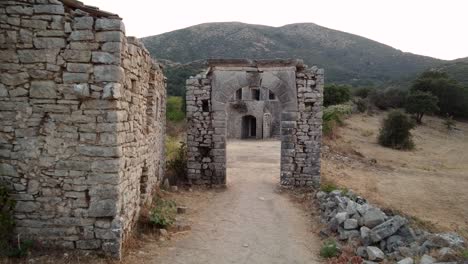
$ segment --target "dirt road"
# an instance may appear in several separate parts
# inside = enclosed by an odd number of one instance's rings
[[[310,217],[286,196],[275,192],[279,178],[280,141],[231,141],[228,145],[228,155],[227,175],[228,185],[227,189],[214,195],[206,207],[199,214],[192,227],[191,233],[179,239],[175,239],[160,249],[161,253],[150,261],[144,263],[178,264],[201,263],[289,263],[319,263],[318,250],[320,243],[311,230]]]

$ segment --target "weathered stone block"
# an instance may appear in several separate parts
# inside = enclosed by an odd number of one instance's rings
[[[32,82],[31,83],[30,96],[33,98],[57,98],[56,82],[52,81],[34,81]]]
[[[10,86],[14,86],[18,85],[23,84],[29,81],[29,74],[25,72],[22,72],[18,73],[2,73],[0,76],[0,82],[6,85]]]
[[[116,215],[117,213],[117,204],[115,200],[113,199],[108,199],[104,200],[91,200],[90,206],[88,210],[88,215],[91,217],[111,217]]]
[[[63,52],[63,57],[66,61],[71,62],[90,62],[91,56],[91,51],[83,50],[65,50],[64,54]]]
[[[93,69],[93,65],[92,64],[82,63],[67,63],[67,70],[68,72],[85,73],[91,73]]]
[[[92,62],[96,63],[107,64],[116,64],[120,63],[120,56],[117,56],[113,54],[106,52],[99,52],[97,51],[92,53]]]
[[[6,13],[9,14],[26,15],[32,15],[33,13],[33,9],[32,7],[22,6],[17,5],[15,6],[7,6],[6,9]]]
[[[94,67],[95,79],[96,82],[115,82],[120,83],[122,80],[124,76],[124,71],[122,67],[114,65],[98,65]]]
[[[58,49],[45,49],[41,50],[18,50],[18,57],[21,63],[35,63],[46,62],[50,63],[55,64],[57,59],[57,56],[60,50]]]
[[[78,30],[81,29],[89,30],[93,29],[94,20],[93,17],[85,16],[87,17],[75,17],[73,21],[73,28]]]
[[[121,92],[122,90],[122,85],[119,83],[110,83],[105,85],[103,94],[102,98],[105,99],[117,99],[121,98],[122,94]]]
[[[64,13],[64,9],[63,5],[48,5],[42,4],[40,5],[34,5],[34,14],[44,14],[63,15]]]
[[[62,38],[45,37],[42,37],[38,38],[34,38],[33,43],[34,41],[34,46],[39,49],[45,49],[64,48],[66,45],[65,40]]]
[[[119,31],[103,31],[105,32],[100,32],[96,33],[96,41],[101,42],[122,42],[122,41],[124,37],[123,33]]]
[[[96,20],[96,30],[110,31],[115,30],[125,32],[125,27],[121,19],[115,19],[101,18]]]
[[[70,40],[75,41],[85,41],[94,40],[94,33],[90,30],[76,30],[72,32],[69,38]]]
[[[87,83],[89,80],[89,74],[87,73],[80,73],[68,72],[64,72],[63,75],[63,82],[66,83]]]

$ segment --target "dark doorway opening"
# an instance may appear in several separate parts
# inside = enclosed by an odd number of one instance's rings
[[[256,132],[257,128],[256,119],[254,116],[248,115],[242,117],[242,134],[241,136],[243,139],[248,138],[256,138]]]

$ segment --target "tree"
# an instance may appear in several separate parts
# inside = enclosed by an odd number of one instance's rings
[[[435,71],[428,71],[421,74],[413,83],[410,91],[418,91],[429,92],[438,98],[439,114],[443,115],[447,114],[460,117],[468,115],[468,91],[462,87],[458,82],[450,78],[446,73]]]
[[[421,125],[422,119],[425,114],[430,114],[439,111],[438,102],[438,98],[429,92],[424,92],[416,90],[416,91],[411,92],[408,96],[406,100],[406,104],[405,108],[408,113],[415,115],[416,122]]]
[[[396,149],[410,149],[414,148],[414,144],[412,140],[412,136],[410,130],[414,128],[414,124],[408,116],[399,110],[392,110],[387,116],[384,120],[378,137],[378,141],[380,145]]]
[[[333,85],[329,85],[325,86],[324,91],[324,106],[335,105],[344,103],[350,100],[351,98],[351,91],[349,86],[345,85],[339,85],[331,84]]]

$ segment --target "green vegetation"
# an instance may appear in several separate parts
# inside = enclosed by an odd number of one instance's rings
[[[464,249],[463,251],[462,249],[461,255],[464,260],[468,260],[468,249]]]
[[[357,110],[361,113],[363,113],[367,111],[368,107],[368,101],[364,99],[360,98],[356,98],[354,101],[355,105],[356,103]]]
[[[456,127],[456,123],[453,119],[453,116],[447,115],[444,121],[444,124],[449,131],[454,129]]]
[[[347,115],[351,114],[353,108],[349,105],[334,105],[328,107],[323,110],[323,118],[322,131],[325,137],[326,136],[332,138],[335,136],[335,131],[336,127],[343,125],[343,118]]]
[[[153,202],[154,206],[150,211],[150,215],[149,219],[152,224],[160,228],[164,228],[171,225],[175,222],[176,218],[177,210],[176,204],[174,201],[161,199],[163,198],[156,197]]]
[[[396,149],[410,149],[414,148],[414,145],[410,131],[410,130],[414,128],[414,124],[408,116],[402,112],[398,110],[392,110],[387,116],[384,120],[383,124],[378,137],[378,141],[380,145]]]
[[[349,86],[345,85],[337,85],[334,84],[330,85],[326,85],[324,88],[324,106],[326,107],[332,105],[336,105],[341,104],[347,102],[351,99],[351,91]]]
[[[324,242],[320,250],[320,256],[324,258],[328,258],[337,257],[340,253],[340,251],[337,244],[333,239],[329,239]]]
[[[416,122],[421,125],[422,119],[425,114],[431,114],[438,111],[439,109],[437,105],[438,101],[438,98],[429,92],[423,92],[418,90],[416,91],[412,91],[408,96],[406,100],[406,106],[405,106],[407,113],[414,114]]]
[[[366,87],[358,87],[353,90],[353,95],[357,97],[359,97],[363,99],[368,98],[368,97],[374,90],[374,88]]]
[[[186,166],[187,162],[187,145],[183,142],[179,142],[178,146],[177,144],[171,143],[171,149],[167,156],[168,157],[167,162],[167,171],[166,173],[168,177],[176,181],[176,183],[183,182],[187,182],[188,178],[187,177],[187,170]]]
[[[180,122],[184,120],[185,116],[185,111],[184,107],[183,98],[179,96],[170,96],[167,98],[166,111],[166,117],[168,121],[173,122]]]
[[[185,97],[185,82],[190,76],[194,76],[200,72],[199,66],[190,64],[186,64],[182,65],[178,64],[176,65],[167,65],[164,69],[164,73],[167,79],[167,90],[169,96],[178,96]]]
[[[339,189],[337,185],[331,182],[326,182],[328,183],[322,183],[320,188],[322,192],[323,191],[329,193],[335,190]]]
[[[457,117],[468,117],[468,89],[462,87],[458,82],[451,78],[446,73],[435,71],[426,71],[419,76],[413,83],[410,91],[416,91],[429,92],[438,98],[439,115],[444,115],[448,114]]]
[[[406,99],[407,95],[407,91],[401,89],[395,88],[389,88],[382,90],[373,90],[369,95],[369,101],[373,104],[378,108],[382,110],[387,110],[393,108],[400,108],[404,106]]]

